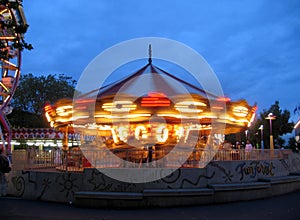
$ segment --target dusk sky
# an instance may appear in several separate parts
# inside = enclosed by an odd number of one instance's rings
[[[63,73],[78,80],[82,72],[92,59],[106,49],[120,42],[141,37],[160,37],[167,38],[181,42],[192,48],[202,55],[210,65],[221,82],[225,95],[233,100],[246,99],[250,105],[257,103],[259,112],[270,107],[277,99],[280,103],[281,108],[289,110],[294,122],[299,118],[294,112],[295,107],[300,104],[299,94],[300,82],[300,0],[283,0],[279,1],[265,0],[232,1],[228,0],[207,1],[199,0],[155,0],[151,1],[131,0],[124,1],[120,0],[24,0],[23,5],[27,21],[30,26],[25,36],[27,41],[33,45],[34,50],[23,52],[22,73],[31,73],[35,75]]]

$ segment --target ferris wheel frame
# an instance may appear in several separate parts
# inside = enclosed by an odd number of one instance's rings
[[[0,87],[0,120],[2,127],[0,125],[0,136],[3,147],[7,154],[11,154],[11,145],[12,133],[9,122],[6,116],[8,114],[13,110],[9,105],[11,101],[19,83],[21,72],[21,49],[15,46],[17,44],[23,39],[23,34],[17,33],[16,29],[22,25],[26,25],[26,21],[20,1],[10,1],[4,5],[0,5],[0,35],[1,49],[0,66],[1,70]]]

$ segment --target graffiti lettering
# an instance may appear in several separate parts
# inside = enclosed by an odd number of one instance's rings
[[[238,165],[235,170],[240,174],[240,180],[243,180],[245,176],[250,176],[250,178],[255,178],[258,174],[262,174],[268,176],[274,176],[273,169],[275,168],[272,162],[269,162],[253,161],[249,164],[251,165],[246,165],[246,163],[244,161],[243,163]]]

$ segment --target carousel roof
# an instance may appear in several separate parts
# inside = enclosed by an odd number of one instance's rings
[[[146,93],[150,91],[158,91],[163,92],[167,96],[172,96],[182,94],[196,94],[201,95],[205,97],[212,98],[217,98],[219,97],[211,93],[205,91],[201,88],[190,83],[184,80],[179,78],[172,74],[152,64],[152,60],[150,58],[148,64],[144,66],[130,75],[124,78],[104,86],[99,89],[98,97],[113,95],[121,92],[127,94],[136,94],[137,92],[141,92],[146,91]],[[138,94],[139,97],[142,94]]]
[[[45,109],[48,120],[54,127],[58,127],[72,124],[83,125],[92,122],[98,124],[110,124],[118,122],[142,123],[149,122],[149,119],[154,116],[163,117],[166,123],[175,124],[182,122],[183,119],[187,121],[200,123],[205,125],[210,124],[212,120],[218,119],[219,123],[226,123],[226,133],[236,133],[248,127],[254,118],[256,107],[248,104],[245,100],[241,100],[233,102],[227,99],[208,93],[201,88],[175,76],[152,64],[150,57],[148,64],[126,77],[101,87],[99,90],[90,92],[97,94],[96,102],[89,99],[89,93],[84,94],[74,101],[64,99],[59,101],[53,105],[46,105]],[[224,112],[223,116],[219,117],[216,112],[212,107]]]

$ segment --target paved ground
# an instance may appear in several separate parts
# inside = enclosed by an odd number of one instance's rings
[[[24,200],[17,198],[9,198],[11,197],[0,198],[0,220],[12,220],[16,219],[29,220],[58,220],[62,219],[67,220],[92,220],[96,219],[105,220],[121,219],[130,220],[136,219],[145,220],[149,219],[154,220],[160,219],[175,220],[179,219],[206,220],[216,219],[221,220],[228,219],[233,220],[237,219],[246,220],[254,219],[273,220],[300,220],[300,191],[289,194],[261,200],[242,202],[223,204],[187,207],[167,208],[143,209],[118,210],[116,209],[86,209],[74,207],[73,205],[67,204],[61,204],[37,201]]]

